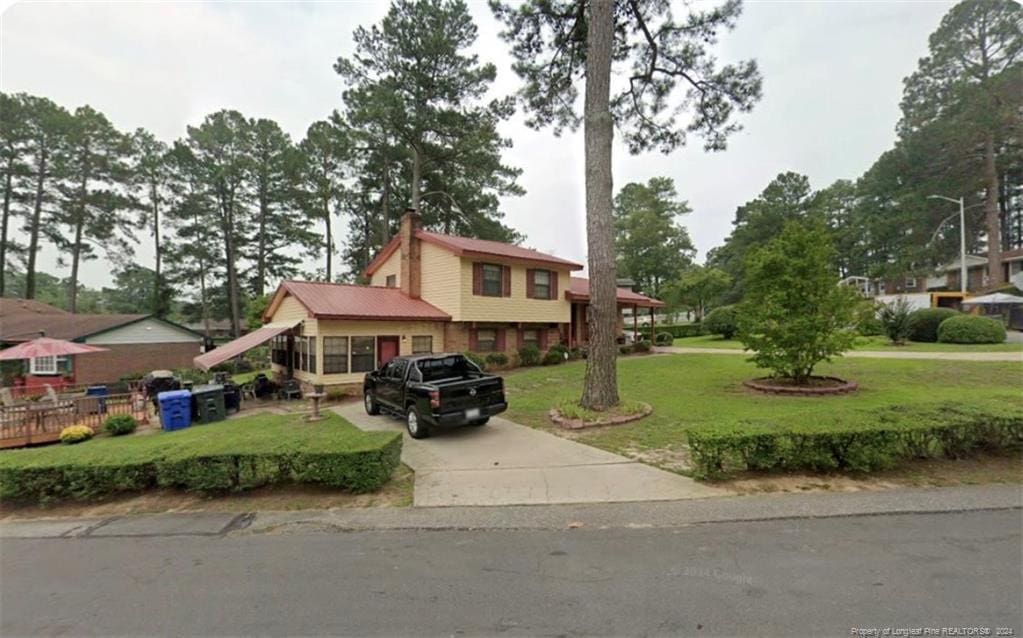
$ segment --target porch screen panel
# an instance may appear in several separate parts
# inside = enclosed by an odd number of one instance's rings
[[[351,372],[368,372],[375,369],[375,347],[376,337],[351,337]]]
[[[348,337],[323,337],[324,363],[324,374],[343,373],[348,373]]]

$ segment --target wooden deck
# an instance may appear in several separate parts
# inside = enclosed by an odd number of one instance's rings
[[[147,423],[149,418],[147,402],[137,393],[109,395],[105,397],[79,396],[58,399],[56,403],[45,400],[24,402],[14,406],[0,407],[0,449],[20,447],[57,441],[62,430],[73,425],[85,425],[98,432],[106,418],[114,415],[127,414],[133,416],[141,423]]]

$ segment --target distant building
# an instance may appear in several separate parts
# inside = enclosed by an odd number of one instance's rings
[[[204,340],[202,335],[177,324],[146,314],[74,314],[34,300],[0,298],[0,349],[37,338],[41,335],[103,347],[108,351],[68,357],[41,357],[29,361],[23,372],[26,385],[100,384],[117,381],[126,375],[143,374],[155,369],[171,369],[191,367],[192,359],[200,353]]]

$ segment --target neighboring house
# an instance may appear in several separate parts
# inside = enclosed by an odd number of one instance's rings
[[[2,298],[0,302],[0,348],[31,340],[41,335],[104,347],[107,351],[69,357],[43,357],[29,361],[24,373],[26,385],[92,384],[114,382],[127,375],[145,373],[155,369],[171,369],[191,366],[193,358],[202,351],[203,336],[173,323],[145,314],[73,314],[33,300]]]
[[[931,276],[922,276],[910,274],[900,278],[874,279],[863,277],[846,277],[841,283],[855,287],[866,297],[933,292],[947,292],[954,293],[960,291],[961,268],[959,258],[937,268]],[[967,293],[980,294],[988,291],[990,284],[988,273],[988,261],[986,255],[967,254],[966,258],[967,274]],[[1007,281],[1019,288],[1023,289],[1023,249],[1014,249],[1001,253]]]
[[[183,324],[184,328],[208,337],[214,340],[229,340],[232,336],[233,329],[230,319],[217,319],[211,320],[207,323],[202,321]],[[244,320],[241,327],[241,334],[246,334],[248,330]]]
[[[365,269],[369,286],[291,281],[280,284],[264,315],[264,327],[197,358],[196,365],[206,369],[270,340],[274,372],[312,384],[341,385],[361,382],[364,373],[400,354],[464,351],[513,354],[526,343],[544,350],[555,344],[582,345],[587,341],[586,311],[589,300],[588,280],[570,275],[583,268],[580,264],[544,253],[504,243],[444,235],[422,230],[418,213],[408,213],[402,218],[399,232]],[[656,308],[664,305],[659,301],[619,287],[618,307]]]

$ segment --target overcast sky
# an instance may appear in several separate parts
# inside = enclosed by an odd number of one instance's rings
[[[340,106],[342,84],[331,66],[338,56],[352,53],[352,29],[380,21],[388,8],[383,0],[371,2],[270,3],[18,3],[5,9],[0,20],[0,86],[4,92],[26,92],[47,97],[68,108],[90,103],[126,132],[143,126],[168,143],[184,134],[186,125],[199,123],[206,114],[224,108],[237,109],[247,116],[273,118],[298,141],[309,124]],[[893,141],[902,81],[926,52],[927,40],[951,2],[748,2],[736,30],[721,37],[719,56],[722,61],[756,58],[764,76],[764,99],[742,121],[745,129],[730,140],[728,150],[708,155],[694,138],[692,146],[669,155],[652,153],[631,157],[619,143],[615,147],[614,175],[616,187],[662,175],[670,176],[694,211],[684,219],[702,257],[728,235],[736,207],[756,196],[777,173],[790,170],[808,175],[815,189],[841,178],[857,178]],[[527,195],[502,202],[508,224],[527,236],[526,245],[585,262],[582,133],[557,137],[525,128],[521,113],[501,128],[516,144],[506,155],[507,163],[525,169],[520,181]],[[486,2],[469,2],[481,32],[477,48],[480,58],[498,65],[497,94],[512,93],[519,84]],[[101,260],[84,266],[83,283],[94,287],[109,284],[109,267]],[[51,248],[43,256],[43,269],[65,277]],[[153,253],[143,237],[137,259],[148,265]]]

